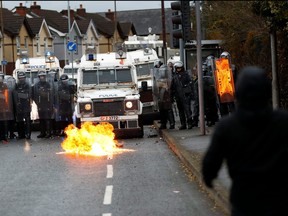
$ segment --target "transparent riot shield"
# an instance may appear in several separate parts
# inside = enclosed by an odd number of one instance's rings
[[[54,90],[53,85],[47,78],[44,80],[40,80],[35,83],[33,87],[33,99],[36,105],[37,105],[38,113],[40,119],[50,119],[54,118],[54,106],[53,108],[54,100]]]
[[[171,100],[171,92],[170,90],[172,77],[171,72],[167,66],[162,66],[159,68],[154,68],[157,69],[155,72],[156,86],[158,94],[157,97],[159,108],[162,108],[160,107],[167,109],[171,108],[172,105]]]
[[[22,80],[18,80],[13,91],[14,109],[15,113],[16,121],[23,121],[24,117],[27,115],[31,115],[31,110],[32,94],[32,90],[31,86],[30,79],[26,77],[26,80],[20,81]],[[38,115],[37,108],[36,110],[36,111]]]
[[[74,83],[72,80],[68,80],[64,81],[59,80],[56,84],[55,87],[55,104],[54,102],[55,108],[55,120],[58,121],[67,121],[68,119],[72,119],[73,114],[75,106],[74,100],[75,88],[76,88]]]

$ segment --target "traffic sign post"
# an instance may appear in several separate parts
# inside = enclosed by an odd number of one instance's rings
[[[74,75],[73,62],[74,61],[73,57],[73,53],[77,48],[77,44],[76,43],[71,41],[72,42],[68,42],[67,46],[67,50],[71,52],[72,52],[72,79],[74,79]]]

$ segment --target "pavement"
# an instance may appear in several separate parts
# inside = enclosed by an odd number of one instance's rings
[[[210,127],[205,126],[205,133],[201,131],[200,127],[194,127],[190,130],[179,130],[178,128],[180,125],[179,119],[176,118],[176,122],[175,129],[163,129],[159,129],[160,125],[159,121],[154,121],[154,125],[159,134],[168,145],[173,152],[177,155],[183,164],[185,164],[192,173],[195,178],[194,179],[198,182],[200,186],[208,195],[214,201],[216,205],[223,209],[224,213],[228,215],[230,211],[229,198],[229,189],[231,185],[231,181],[228,175],[227,169],[223,163],[223,165],[219,173],[217,179],[213,182],[215,188],[211,189],[205,186],[202,179],[201,170],[201,165],[203,156],[208,148],[210,139],[213,132],[214,126]],[[169,128],[169,122],[166,126]]]

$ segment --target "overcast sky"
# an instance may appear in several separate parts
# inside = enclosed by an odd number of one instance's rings
[[[116,4],[116,11],[131,10],[150,9],[161,8],[161,0],[158,1],[2,1],[2,7],[12,10],[15,6],[19,6],[20,2],[24,6],[29,7],[35,2],[43,9],[60,11],[68,8],[68,2],[71,9],[76,10],[82,4],[86,11],[87,12],[105,12],[109,9],[114,10]],[[164,2],[165,8],[170,8],[171,1],[165,1]]]

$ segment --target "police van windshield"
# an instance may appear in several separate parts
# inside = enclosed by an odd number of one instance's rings
[[[130,70],[130,68],[124,68],[118,69],[102,69],[96,70],[98,69],[92,70],[82,70],[83,74],[83,81],[82,81],[84,85],[87,84],[102,84],[119,83],[123,83],[132,82],[132,78]]]
[[[149,76],[150,74],[150,70],[154,67],[154,63],[145,63],[147,64],[136,65],[137,75],[138,76]]]

